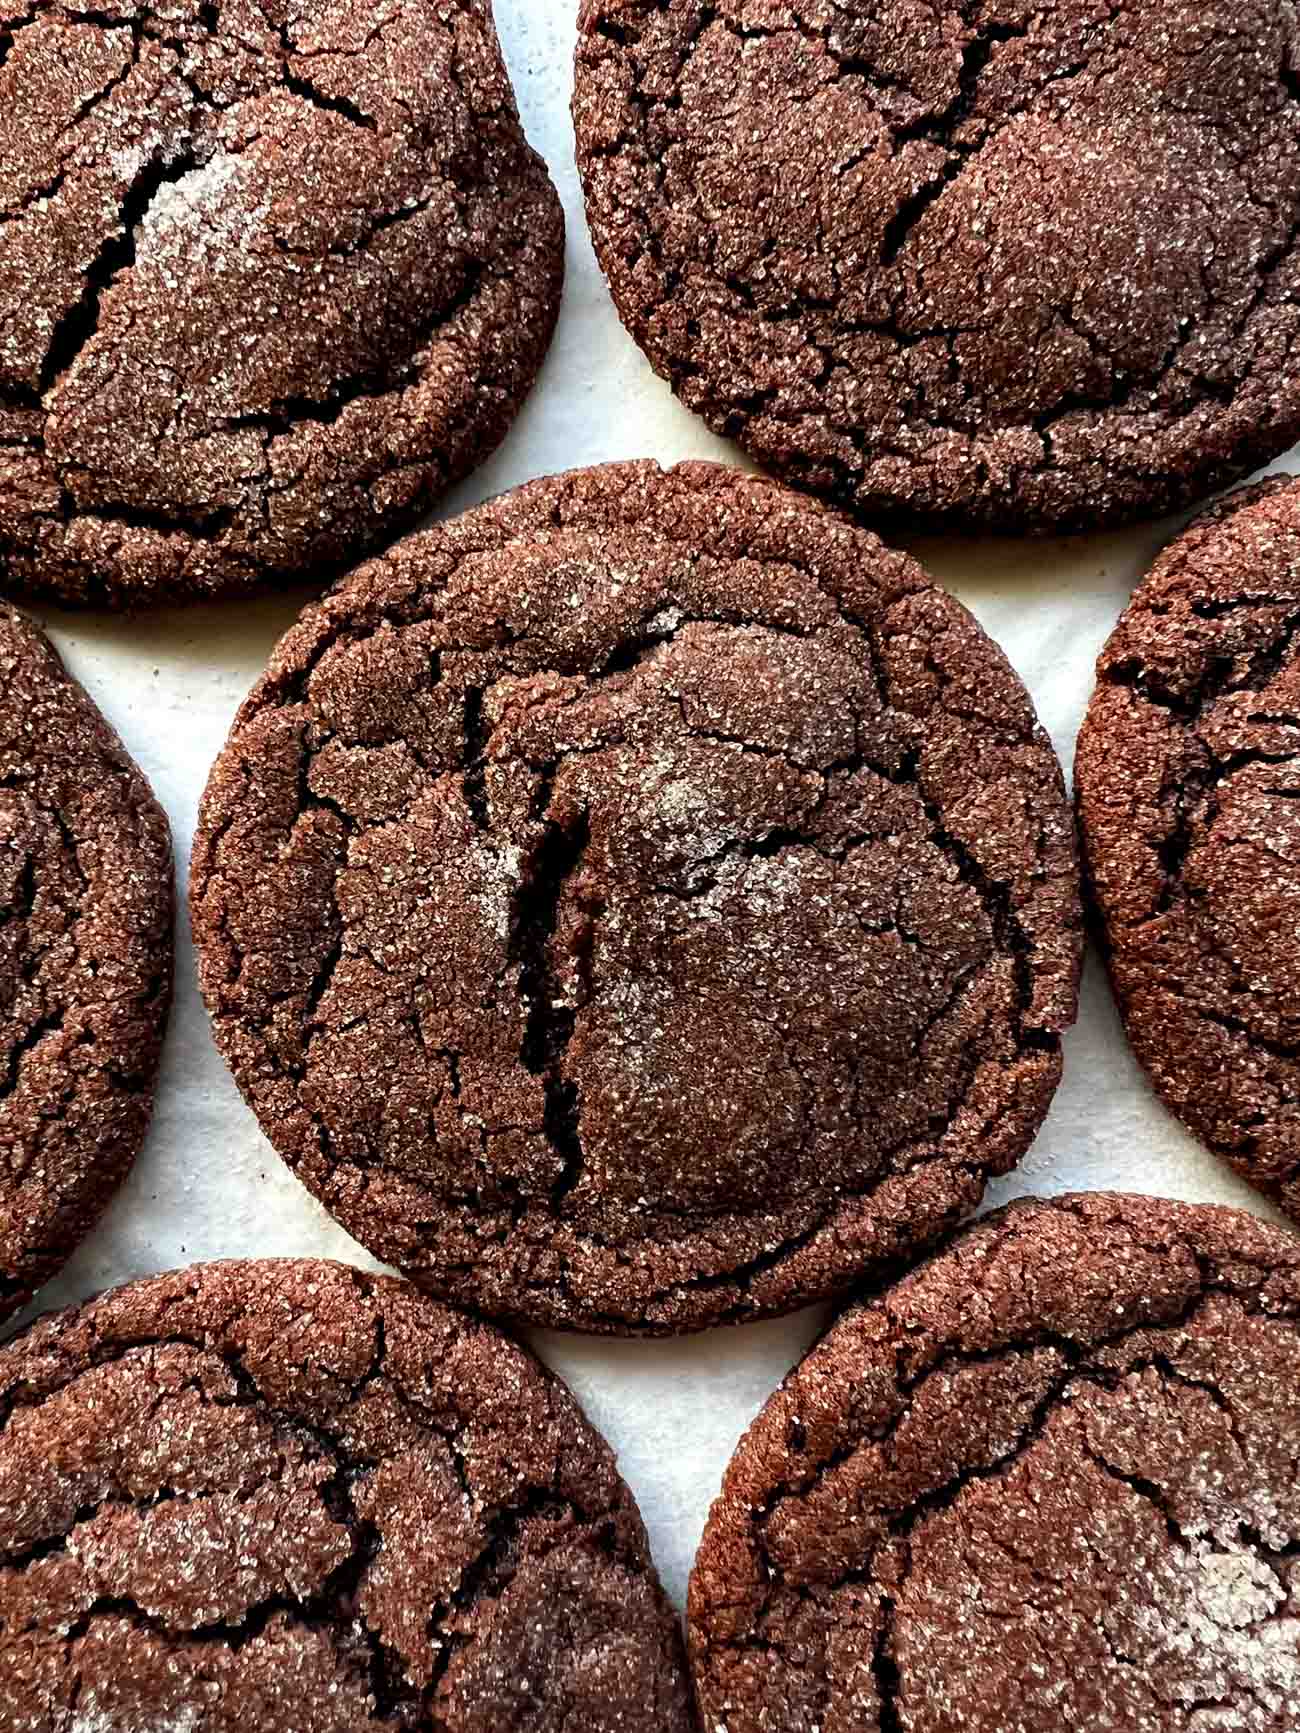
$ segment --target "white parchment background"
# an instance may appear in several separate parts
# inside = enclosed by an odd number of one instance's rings
[[[297,1183],[267,1144],[215,1051],[196,988],[187,922],[182,912],[177,951],[177,991],[152,1132],[136,1168],[97,1232],[42,1295],[39,1308],[69,1302],[138,1274],[218,1256],[321,1254],[369,1264],[366,1255]],[[679,406],[620,326],[589,246],[576,173],[569,113],[575,0],[497,0],[498,23],[530,139],[548,162],[569,216],[568,274],[559,332],[538,386],[499,454],[445,502],[444,516],[537,475],[614,458],[741,458]],[[533,1345],[568,1381],[613,1446],[642,1507],[667,1589],[680,1605],[700,1531],[731,1450],[756,1410],[824,1321],[816,1308],[793,1318],[666,1343],[614,1343],[539,1332]],[[183,894],[197,801],[235,710],[308,593],[119,620],[41,611],[65,659],[120,732],[170,815]],[[914,544],[928,568],[971,608],[1021,672],[1067,769],[1091,686],[1093,661],[1138,576],[1177,525],[1167,522],[1120,534],[1037,543],[933,541]],[[1185,1134],[1154,1100],[1125,1047],[1096,958],[1089,958],[1080,1024],[1066,1041],[1065,1080],[1041,1134],[1018,1173],[994,1187],[989,1201],[1072,1188],[1120,1188],[1246,1206],[1268,1216],[1268,1207]],[[1282,466],[1300,470],[1300,449]]]

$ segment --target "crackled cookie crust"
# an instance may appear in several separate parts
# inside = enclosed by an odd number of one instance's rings
[[[168,822],[119,740],[34,625],[7,608],[0,613],[0,1319],[19,1308],[54,1273],[94,1223],[136,1156],[147,1129],[172,983],[173,878]]]
[[[781,477],[872,516],[1019,531],[1090,527],[1192,501],[1287,448],[1300,433],[1300,13],[1288,0],[677,0],[583,0],[573,110],[591,234],[624,323],[686,404]]]
[[[434,1727],[454,1733],[690,1733],[693,1724],[676,1619],[658,1584],[637,1509],[606,1447],[561,1384],[512,1341],[389,1280],[306,1259],[210,1265],[147,1280],[46,1320],[0,1351],[0,1723],[8,1733],[129,1733],[145,1728],[201,1733],[365,1733]]]
[[[1098,660],[1098,686],[1079,737],[1075,779],[1087,865],[1117,1001],[1132,1045],[1164,1102],[1207,1144],[1300,1220],[1300,805],[1300,483],[1281,477],[1228,497],[1165,550],[1138,589]]]
[[[678,1330],[795,1307],[932,1240],[1025,1151],[1059,1080],[1061,1032],[1074,1018],[1080,945],[1073,835],[1058,765],[1021,684],[975,622],[912,562],[796,494],[709,464],[662,472],[650,464],[606,466],[534,484],[413,539],[350,577],[287,635],[239,715],[202,800],[190,884],[200,977],[221,1049],[268,1135],[296,1172],[365,1245],[433,1290],[491,1312],[597,1331]]]
[[[398,0],[383,8],[341,0],[288,12],[266,0],[191,0],[96,11],[48,0],[0,5],[0,584],[65,600],[120,605],[244,590],[267,578],[321,570],[370,549],[406,525],[498,443],[535,375],[553,329],[562,278],[563,218],[544,166],[524,141],[487,0]]]
[[[896,1287],[839,1319],[772,1398],[737,1450],[706,1528],[691,1581],[688,1631],[704,1726],[718,1733],[1054,1733],[1066,1726],[1120,1733],[1296,1733],[1300,1707],[1300,1241],[1237,1211],[1099,1194],[1019,1204],[979,1225]]]

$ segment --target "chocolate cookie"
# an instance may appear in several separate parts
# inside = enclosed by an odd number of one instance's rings
[[[500,441],[539,367],[556,319],[563,267],[563,216],[543,163],[525,144],[487,0],[318,5],[295,12],[266,0],[135,0],[101,13],[56,0],[0,0],[0,582],[67,601],[120,605],[244,590],[263,580],[327,567],[370,549],[413,520]]]
[[[1098,684],[1079,738],[1075,774],[1086,861],[1114,992],[1133,1048],[1163,1100],[1201,1139],[1300,1220],[1300,637],[1300,482],[1281,477],[1228,497],[1165,550],[1138,589],[1098,660]]]
[[[690,1586],[689,1639],[703,1723],[717,1733],[1059,1733],[1297,1733],[1300,1710],[1300,1242],[1238,1211],[1095,1193],[1016,1205],[978,1225],[890,1291],[842,1316],[768,1402],[736,1451],[702,1539]]]
[[[407,1285],[320,1261],[220,1263],[153,1278],[42,1322],[0,1352],[0,1726],[40,1733],[131,1733],[148,1728],[203,1733],[347,1733],[432,1727],[455,1733],[690,1733],[693,1721],[676,1620],[658,1584],[636,1506],[605,1446],[562,1385],[521,1348],[490,1328],[424,1300]]]
[[[987,1176],[1011,1168],[1036,1132],[1060,1076],[1060,1033],[1074,1018],[1080,945],[1072,830],[1057,763],[1021,684],[973,619],[909,560],[797,495],[713,465],[618,464],[539,482],[417,537],[350,577],[287,635],[239,715],[201,803],[190,889],[201,982],[222,1052],[275,1147],[353,1234],[426,1287],[492,1313],[590,1330],[667,1332],[790,1309],[929,1242],[979,1201]]]
[[[785,479],[870,515],[1019,531],[1090,527],[1194,500],[1287,448],[1300,433],[1300,21],[1290,0],[582,0],[574,116],[591,233],[624,323],[685,403]]]
[[[133,1161],[147,1129],[172,983],[173,866],[167,820],[119,740],[34,625],[10,610],[0,609],[0,1319],[20,1307],[59,1267],[96,1220]]]

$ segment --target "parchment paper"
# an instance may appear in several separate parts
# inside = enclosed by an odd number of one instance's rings
[[[177,989],[153,1128],[137,1166],[100,1227],[33,1309],[67,1303],[130,1277],[201,1258],[319,1253],[370,1266],[371,1261],[298,1184],[267,1144],[217,1055],[196,988],[187,919],[181,913]],[[528,133],[560,188],[569,220],[568,274],[559,332],[538,385],[506,444],[441,509],[447,515],[532,477],[583,464],[629,457],[743,459],[677,404],[620,326],[589,246],[573,155],[569,107],[576,0],[497,0],[498,23]],[[764,1399],[825,1321],[815,1308],[787,1320],[716,1332],[674,1343],[607,1343],[545,1332],[533,1344],[564,1377],[615,1448],[641,1506],[668,1591],[681,1604],[700,1531],[734,1445]],[[42,610],[43,621],[70,665],[120,732],[170,814],[183,893],[197,801],[235,710],[310,591],[120,620]],[[1097,654],[1137,578],[1178,523],[1169,521],[1121,534],[1049,541],[917,541],[913,551],[974,611],[1025,679],[1068,772]],[[1080,1024],[1066,1041],[1064,1082],[1043,1131],[1018,1172],[990,1190],[990,1206],[1025,1192],[1115,1188],[1237,1204],[1271,1216],[1269,1207],[1181,1130],[1154,1099],[1126,1049],[1097,960],[1089,957]],[[1300,449],[1277,467],[1300,470]]]

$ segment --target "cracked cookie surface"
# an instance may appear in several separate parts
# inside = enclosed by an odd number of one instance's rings
[[[1092,527],[1192,501],[1286,449],[1300,433],[1300,15],[1292,0],[630,0],[583,0],[576,72],[574,123],[592,238],[625,325],[685,403],[781,477],[873,517],[1012,530]]]
[[[1300,1241],[1241,1212],[1101,1193],[1017,1204],[979,1224],[891,1290],[843,1315],[787,1379],[740,1443],[706,1527],[690,1584],[689,1643],[703,1721],[712,1733],[947,1733],[1053,1733],[1064,1725],[1127,1733],[1296,1733],[1300,1716]]]
[[[168,822],[117,737],[34,624],[9,609],[0,609],[0,1319],[19,1308],[56,1270],[90,1229],[137,1154],[148,1125],[172,982],[173,870]]]
[[[544,165],[525,143],[487,1],[337,0],[296,10],[273,0],[184,0],[91,11],[50,0],[0,2],[0,583],[66,601],[124,605],[242,591],[267,580],[334,567],[398,533],[499,442],[535,376],[554,328],[563,268],[563,217]]]
[[[557,1378],[494,1329],[421,1298],[409,1285],[314,1260],[213,1264],[146,1280],[42,1321],[0,1350],[0,1725],[9,1733],[135,1733],[144,1727],[198,1733],[359,1733],[388,1728],[463,1733],[690,1733],[693,1723],[676,1619],[659,1586],[638,1512],[607,1448]]]
[[[1166,548],[1139,587],[1098,660],[1098,684],[1078,740],[1075,780],[1087,871],[1116,999],[1133,1049],[1166,1105],[1202,1140],[1300,1220],[1300,691],[1300,483],[1282,477],[1230,495]]]
[[[793,493],[713,465],[623,464],[540,481],[415,538],[348,578],[286,636],[237,718],[201,804],[190,883],[201,982],[223,1055],[280,1154],[361,1242],[429,1288],[491,1313],[598,1331],[672,1331],[793,1308],[934,1239],[1025,1151],[1060,1077],[1060,1033],[1074,1018],[1080,945],[1073,830],[1056,759],[1019,680],[968,613],[872,536]]]

